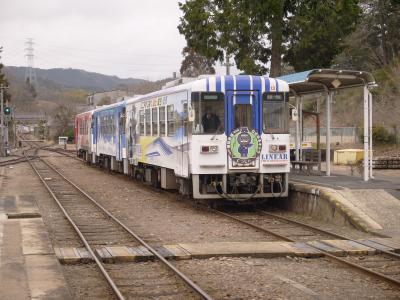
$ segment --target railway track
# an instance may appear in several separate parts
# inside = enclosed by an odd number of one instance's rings
[[[107,237],[103,240],[89,238],[87,242],[82,242],[94,258],[95,256],[93,249],[97,246],[111,243],[125,245],[134,245],[138,242],[148,248],[164,264],[181,278],[194,292],[204,299],[212,299],[203,290],[192,282],[183,274],[177,270],[152,248],[112,216],[85,193],[81,191],[86,198],[93,202],[84,210],[74,208],[74,204],[68,202],[68,198],[78,199],[77,194],[68,194],[69,189],[62,185],[51,185],[57,181],[52,179],[58,175],[78,190],[78,188],[55,169],[43,160],[36,159],[29,162],[69,220],[82,240],[93,230],[97,232],[101,231],[118,232],[105,225],[102,213],[115,221],[127,231],[132,236],[122,238],[121,234],[110,234],[114,237],[119,236],[122,240],[111,240]],[[230,213],[212,209],[213,212],[242,223],[281,240],[292,242],[304,242],[327,239],[338,239],[349,240],[373,248],[371,245],[367,245],[348,237],[274,214],[259,209],[254,213],[248,213],[238,212]],[[323,252],[325,256],[333,261],[338,262],[359,271],[385,281],[400,288],[400,255],[380,248],[375,248],[377,254],[368,256],[352,256],[342,257],[336,256],[320,249],[316,250]],[[116,266],[105,266],[97,258],[97,262],[103,274],[115,292],[119,299],[125,299],[118,287],[118,283],[114,282],[109,273]],[[97,208],[103,212],[94,214],[95,223],[102,227],[95,229],[91,228],[92,224],[87,223],[87,217],[85,212],[93,212]],[[69,204],[64,206],[72,205],[70,210],[80,213],[72,218],[67,216],[67,212],[62,203],[57,200],[57,195]],[[65,156],[81,160],[60,149],[44,147],[43,150],[56,152]],[[125,282],[123,285],[127,295],[135,295],[134,289],[130,289],[130,285]],[[35,163],[48,166],[41,169],[35,170]],[[157,274],[161,274],[160,269],[152,275]],[[79,219],[85,220],[79,225]],[[45,178],[53,178],[46,182]],[[73,218],[77,220],[75,225]]]
[[[116,218],[94,199],[67,178],[51,165],[40,158],[28,161],[34,171],[43,183],[66,217],[78,235],[86,249],[90,253],[107,282],[118,299],[126,299],[153,298],[161,295],[168,298],[192,299],[193,298],[212,299],[209,295],[169,262],[150,245]],[[117,266],[103,263],[96,255],[96,247],[108,245],[139,246],[143,246],[155,256],[158,262],[147,265],[146,270],[142,272],[144,277],[152,278],[145,282],[127,281],[116,269],[125,267],[127,273],[132,275],[129,264],[122,266]],[[157,290],[153,290],[155,285],[159,286]]]
[[[375,277],[399,288],[400,286],[400,254],[385,250],[381,247],[377,248],[346,236],[329,231],[281,216],[261,210],[256,210],[255,213],[246,213],[238,212],[232,213],[211,209],[211,211],[215,213],[244,224],[268,235],[272,235],[282,240],[289,242],[304,242],[316,240],[331,239],[337,239],[348,240],[375,249],[377,254],[368,256],[352,256],[340,257],[310,245],[312,247],[323,253],[327,257],[333,261],[343,264],[356,270]]]
[[[43,150],[52,152],[57,153],[64,156],[83,162],[84,161],[80,158],[76,156],[75,152],[67,150],[57,148],[45,147],[44,146]]]
[[[0,167],[3,166],[7,166],[17,164],[19,163],[26,162],[28,158],[28,160],[35,158],[36,157],[31,156],[29,157],[19,157],[12,159],[6,161],[0,162]]]

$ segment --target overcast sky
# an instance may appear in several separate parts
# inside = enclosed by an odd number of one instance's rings
[[[177,28],[181,14],[177,0],[0,0],[0,46],[3,46],[2,61],[4,65],[23,66],[27,65],[24,53],[26,38],[34,38],[35,67],[44,68],[77,68],[109,75],[116,75],[123,78],[130,77],[155,80],[169,76],[175,71],[179,73],[180,63],[182,59],[181,51],[185,44],[185,40],[179,33]],[[217,71],[224,71],[220,66]]]

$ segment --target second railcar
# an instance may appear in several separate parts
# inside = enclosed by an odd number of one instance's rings
[[[125,121],[126,109],[125,100],[111,105],[103,106],[94,110],[92,120],[92,128],[93,136],[92,147],[93,157],[92,159],[93,163],[97,163],[116,171],[122,171],[127,169],[127,160],[124,165],[124,158],[126,158],[126,149],[125,144],[126,140],[125,133]]]

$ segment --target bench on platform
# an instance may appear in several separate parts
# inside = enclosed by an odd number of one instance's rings
[[[319,163],[314,161],[291,161],[292,166],[292,170],[298,170],[300,174],[301,173],[304,173],[308,175],[311,175],[312,172],[313,174],[314,168],[315,167],[319,168],[318,167]],[[298,167],[298,168],[296,167],[297,165]]]

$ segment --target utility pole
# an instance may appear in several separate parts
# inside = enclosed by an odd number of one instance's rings
[[[226,66],[226,75],[230,75],[230,66],[232,66],[234,65],[229,62],[230,61],[230,57],[226,51],[225,60],[225,64],[224,62],[223,66]]]
[[[0,111],[1,121],[0,119],[1,124],[0,125],[1,129],[0,146],[0,156],[5,156],[5,148],[4,141],[5,143],[4,126],[4,90],[8,89],[8,87],[1,84],[0,87],[0,105],[1,113]]]

